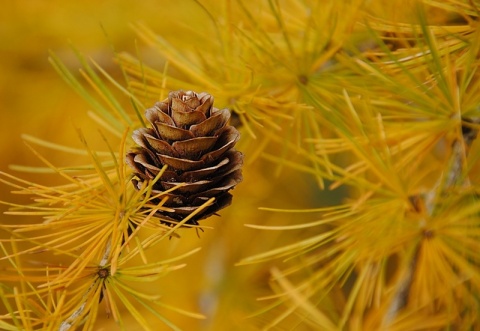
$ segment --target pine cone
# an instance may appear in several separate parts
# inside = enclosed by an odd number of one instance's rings
[[[141,128],[133,132],[133,139],[139,145],[127,153],[126,162],[134,170],[136,177],[132,181],[136,189],[140,189],[142,182],[151,180],[157,176],[163,166],[168,165],[167,169],[153,187],[153,195],[171,188],[180,183],[186,183],[167,195],[170,199],[163,205],[170,208],[175,212],[159,212],[164,220],[181,221],[209,199],[215,197],[214,204],[204,209],[187,223],[192,224],[213,214],[231,203],[232,195],[228,192],[242,180],[241,168],[244,156],[234,148],[240,134],[234,127],[227,124],[230,118],[230,111],[226,109],[219,110],[213,106],[213,98],[210,94],[179,90],[169,93],[168,99],[156,103],[153,108],[146,109],[145,115],[153,128]]]

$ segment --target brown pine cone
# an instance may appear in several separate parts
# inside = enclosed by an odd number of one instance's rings
[[[138,190],[144,181],[149,181],[156,177],[163,166],[168,165],[167,169],[153,187],[152,196],[171,188],[180,183],[186,183],[167,195],[170,199],[163,205],[174,210],[174,212],[159,211],[160,216],[166,220],[181,221],[209,199],[215,197],[214,204],[204,209],[187,223],[192,224],[213,214],[231,203],[232,195],[228,192],[242,180],[241,168],[244,156],[233,148],[239,138],[239,134],[235,127],[228,125],[231,112],[227,109],[219,110],[213,106],[213,98],[210,94],[179,90],[169,93],[168,99],[156,103],[153,108],[146,109],[145,115],[153,128],[141,128],[133,132],[133,139],[139,145],[128,152],[126,156],[126,163],[134,170],[136,177],[132,181]]]

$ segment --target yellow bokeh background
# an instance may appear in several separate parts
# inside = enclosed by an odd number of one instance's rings
[[[58,142],[72,139],[70,131],[72,125],[82,127],[81,122],[85,120],[86,104],[61,80],[48,61],[49,51],[55,52],[74,72],[79,66],[70,47],[70,43],[88,57],[92,57],[108,70],[117,70],[113,62],[113,49],[135,51],[136,37],[129,24],[139,21],[143,21],[156,29],[165,28],[166,20],[163,18],[168,12],[182,9],[172,1],[143,1],[134,3],[127,1],[48,1],[35,0],[26,2],[3,1],[0,16],[0,69],[2,74],[0,78],[1,126],[2,147],[1,169],[5,170],[7,165],[13,163],[22,163],[29,153],[23,148],[19,136],[23,132]]]

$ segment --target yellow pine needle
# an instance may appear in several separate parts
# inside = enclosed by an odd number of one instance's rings
[[[11,182],[1,179],[2,182],[6,184],[15,188],[19,189],[18,194],[35,194],[38,192],[44,191],[48,192],[50,191],[56,193],[60,195],[65,194],[63,195],[68,195],[67,192],[54,187],[49,187],[28,181],[11,175],[0,171],[0,175],[1,175],[14,180],[20,183],[26,184],[25,187],[17,185]]]
[[[140,291],[137,291],[130,287],[124,284],[120,281],[116,279],[112,280],[112,284],[114,283],[116,287],[124,293],[127,293],[131,295],[137,299],[142,299],[147,301],[154,302],[158,301],[161,297],[162,296],[157,294],[153,295],[146,294]],[[120,278],[130,281],[134,280],[135,281],[151,281],[156,279],[160,277],[161,275],[155,278],[147,276],[141,275],[140,276],[136,276],[129,278],[124,276]]]
[[[13,267],[16,272],[16,276],[20,281],[20,287],[24,297],[28,295],[27,287],[31,290],[36,300],[44,306],[46,306],[44,302],[41,298],[39,293],[31,282],[27,280],[27,276],[24,271],[24,270],[21,266],[20,261],[18,258],[18,254],[16,254],[18,251],[15,243],[11,242],[13,253],[11,256],[15,257],[15,261],[12,257],[7,257],[10,263]],[[6,256],[8,255],[4,246],[0,241],[0,245],[3,251]],[[9,307],[8,302],[4,300],[6,304],[4,306]],[[8,280],[7,277],[5,277],[5,280]],[[14,293],[14,296],[18,295]]]
[[[122,329],[126,329],[125,328],[122,318],[121,319],[122,314],[119,309],[118,306],[117,302],[113,296],[113,292],[114,292],[108,285],[106,290],[106,292],[105,290],[106,295],[105,299],[107,300],[107,305],[109,310],[112,314],[113,319]]]
[[[111,124],[116,126],[119,132],[123,131],[123,129],[120,122],[107,110],[93,97],[92,97],[90,93],[76,78],[54,53],[50,53],[49,61],[62,78],[78,93],[87,101],[93,106],[94,110],[98,112],[101,116],[106,118]],[[79,58],[86,69],[95,76],[85,61],[81,56],[80,53],[76,52],[77,57]],[[103,87],[105,90],[106,88],[104,85]]]
[[[334,222],[341,219],[350,217],[355,215],[357,213],[353,211],[352,212],[336,216],[337,217],[326,217],[320,220],[312,222],[307,223],[297,224],[282,226],[260,225],[249,224],[245,224],[246,227],[262,230],[295,230],[308,228],[323,225]]]
[[[131,303],[129,299],[124,295],[122,290],[118,286],[117,282],[107,283],[107,288],[111,290],[119,299],[122,304],[127,308],[129,312],[142,327],[143,330],[152,330],[149,325],[147,321],[141,312],[137,309],[135,305]],[[136,301],[140,301],[142,300],[136,297]],[[116,321],[120,318],[118,315]]]
[[[351,208],[350,205],[346,204],[345,205],[341,205],[324,207],[308,209],[307,208],[303,209],[281,209],[277,208],[259,207],[259,210],[270,211],[275,212],[296,213],[315,213],[324,212],[337,213],[345,211],[343,210],[348,210]]]
[[[323,313],[319,310],[306,298],[302,296],[282,274],[277,268],[272,268],[271,271],[272,275],[279,283],[279,284],[285,292],[292,300],[295,305],[302,308],[305,312],[310,320],[311,320],[319,327],[323,330],[330,330],[334,331],[341,330],[341,328],[337,327],[333,321],[328,318],[328,316]]]
[[[113,85],[120,91],[125,95],[131,99],[136,105],[136,106],[140,108],[145,109],[145,106],[133,95],[125,88],[120,84],[112,77],[96,62],[92,59],[90,59],[96,69]],[[131,122],[128,116],[122,111],[121,113],[123,117],[128,121],[126,122]],[[119,105],[115,106],[119,109],[122,109]]]
[[[22,134],[21,137],[24,140],[33,144],[57,151],[76,155],[80,155],[87,156],[88,152],[84,149],[75,148],[59,144],[44,140],[34,136],[27,134]],[[100,156],[108,156],[111,154],[108,152],[102,152],[100,151],[96,153]]]
[[[106,120],[96,113],[92,111],[88,111],[87,113],[89,117],[93,119],[99,126],[105,129],[112,134],[118,138],[122,138],[122,134],[115,128]]]
[[[283,246],[279,248],[271,250],[270,251],[248,257],[241,260],[237,265],[242,265],[261,262],[267,261],[278,258],[289,256],[300,251],[311,249],[313,247],[322,245],[324,243],[336,233],[331,231],[329,232],[325,232],[315,236],[302,240],[300,240],[293,244]]]
[[[118,119],[124,121],[124,125],[130,123],[130,119],[128,115],[120,104],[113,95],[111,91],[109,90],[101,79],[97,74],[93,68],[89,65],[87,60],[74,48],[73,49],[78,59],[82,63],[82,68],[79,70],[81,74],[89,84],[98,94],[109,106],[111,111],[105,110],[103,111],[105,116],[112,118],[111,115],[116,115]],[[110,82],[114,81],[109,75],[101,72]],[[117,121],[120,126],[121,123]]]
[[[253,139],[257,139],[257,135],[255,135],[254,130],[253,130],[249,120],[250,117],[245,113],[240,112],[237,110],[239,109],[234,107],[234,110],[235,108],[237,114],[239,115],[240,121],[245,128],[245,129]]]
[[[172,306],[159,301],[160,302],[156,302],[157,305],[161,307],[178,313],[185,316],[190,317],[197,319],[206,319],[206,316],[205,316],[201,314],[188,311],[181,309],[177,307]]]
[[[147,43],[158,50],[169,62],[181,70],[185,72],[188,76],[193,77],[203,84],[209,90],[218,90],[216,84],[208,75],[204,73],[195,66],[190,59],[186,58],[184,54],[178,51],[171,45],[161,37],[155,34],[144,25],[139,24],[134,26],[134,28],[142,39]]]
[[[108,113],[116,113],[116,107],[113,100],[112,100],[110,96],[105,94],[103,89],[101,85],[100,87],[90,76],[89,73],[85,72],[83,69],[79,69],[80,73],[82,76],[92,88],[100,96],[110,109],[110,111],[107,110]],[[123,124],[123,128],[127,126],[131,123],[125,122]]]
[[[13,290],[14,297],[17,309],[19,310],[15,311],[18,313],[19,318],[22,322],[23,327],[27,329],[33,329],[32,322],[32,320],[29,315],[30,315],[30,311],[24,307],[24,301],[20,299],[22,295],[19,293],[18,288],[15,287]]]

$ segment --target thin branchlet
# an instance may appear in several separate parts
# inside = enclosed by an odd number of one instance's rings
[[[464,176],[464,170],[467,153],[468,148],[475,139],[477,135],[476,130],[462,126],[461,130],[461,134],[462,139],[454,139],[452,146],[448,171],[445,175],[439,178],[431,190],[423,195],[423,199],[427,218],[434,214],[437,204],[436,200],[442,196],[448,195],[453,188],[461,186],[470,186],[469,178]],[[421,248],[421,242],[419,242],[416,247],[411,261],[399,284],[382,323],[383,327],[388,328],[401,310],[406,307],[415,273],[417,268],[418,258]],[[434,230],[424,229],[421,240],[430,240],[434,235]],[[420,228],[426,227],[426,219],[422,218],[419,223]]]
[[[79,317],[81,317],[84,311],[85,307],[87,303],[88,297],[92,289],[95,285],[95,282],[93,282],[83,295],[83,301],[79,307],[68,317],[63,321],[61,323],[59,327],[58,331],[68,331],[73,326],[77,324]],[[97,273],[98,278],[103,280],[102,281],[110,275],[109,269],[104,267],[108,261],[108,256],[110,255],[111,245],[111,240],[109,240],[106,245],[104,252],[103,257],[99,265],[99,269]]]

